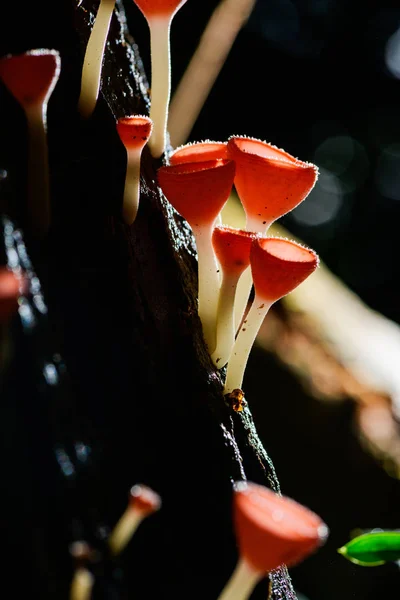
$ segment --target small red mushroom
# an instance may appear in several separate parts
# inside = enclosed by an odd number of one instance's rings
[[[138,209],[140,192],[140,164],[142,151],[149,139],[152,131],[153,124],[149,117],[140,115],[134,115],[118,119],[117,124],[117,131],[127,153],[127,162],[122,211],[124,220],[128,225],[132,225],[136,217]]]
[[[239,559],[232,575],[218,599],[219,600],[247,600],[257,583],[271,571],[283,565],[294,566],[305,559],[326,541],[329,531],[322,519],[314,512],[290,498],[282,496],[264,486],[249,482],[236,482],[234,486],[233,501],[233,520],[239,552]]]
[[[138,527],[145,518],[157,511],[161,508],[161,498],[156,492],[146,485],[140,484],[136,484],[131,488],[128,506],[109,536],[108,543],[112,554],[116,555],[122,551],[133,535]]]
[[[248,137],[230,136],[227,146],[228,156],[236,162],[235,187],[246,214],[246,229],[264,235],[271,224],[279,218],[293,209],[306,198],[316,183],[318,175],[318,168],[314,164],[302,161],[292,156],[288,153],[266,142]]]
[[[18,299],[21,294],[21,279],[6,267],[0,267],[0,326],[9,320],[13,313],[17,312],[18,306]]]
[[[0,59],[0,78],[24,110],[27,120],[29,139],[28,192],[29,203],[28,204],[33,232],[40,237],[46,234],[50,223],[50,203],[47,135],[47,105],[50,97],[58,80],[60,71],[60,55],[56,50],[42,49],[35,49],[19,55],[8,55]]]
[[[150,30],[151,70],[151,99],[150,116],[154,124],[154,129],[149,144],[152,155],[157,159],[163,154],[166,144],[167,124],[169,108],[171,84],[170,41],[170,30],[172,19],[181,7],[185,4],[186,0],[134,0],[146,19]]]
[[[192,142],[178,147],[169,155],[169,164],[172,165],[180,164],[186,162],[191,162],[206,161],[216,159],[227,159],[227,142],[219,142],[208,140],[200,142]]]
[[[227,142],[220,142],[208,140],[200,142],[193,142],[183,145],[182,145],[175,149],[169,157],[169,164],[172,165],[181,164],[185,162],[197,162],[218,159],[227,159]],[[222,218],[220,213],[217,220],[217,224],[222,224]]]
[[[176,165],[159,167],[157,175],[159,183],[165,195],[174,208],[187,220],[192,229],[196,243],[198,258],[198,311],[202,324],[204,336],[209,352],[212,353],[215,347],[216,329],[216,320],[220,282],[217,263],[212,243],[212,233],[219,214],[228,199],[232,188],[235,170],[235,163],[230,160],[223,159],[210,161],[186,163]]]
[[[87,44],[85,53],[81,79],[81,88],[78,103],[78,110],[83,118],[89,118],[92,114],[95,108],[97,101],[100,87],[101,73],[105,46],[112,16],[116,0],[100,0],[100,2],[93,27]]]
[[[211,357],[213,362],[220,370],[228,361],[235,340],[234,301],[238,282],[241,275],[250,263],[250,252],[252,241],[257,234],[250,232],[230,227],[217,225],[214,229],[212,239],[214,250],[222,271],[222,281],[219,296],[217,318],[217,336],[216,347]]]
[[[266,315],[272,305],[278,300],[292,291],[306,279],[319,265],[319,257],[312,249],[307,248],[296,242],[284,238],[270,237],[256,237],[252,242],[250,253],[250,262],[255,291],[254,299],[236,338],[228,365],[225,384],[224,393],[229,394],[235,390],[241,389],[244,373],[250,352],[257,334]]]

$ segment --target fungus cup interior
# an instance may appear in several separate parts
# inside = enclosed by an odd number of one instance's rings
[[[205,161],[219,159],[228,159],[227,150],[227,142],[216,142],[207,140],[202,142],[186,144],[175,149],[171,154],[169,158],[169,164],[172,165],[191,162]]]
[[[296,242],[283,238],[268,238],[256,237],[253,242],[250,254],[250,261],[256,295],[274,302],[286,295],[294,289],[318,267],[319,261],[318,255],[312,249],[304,247]]]
[[[277,161],[284,161],[296,164],[302,162],[282,149],[263,141],[252,138],[237,136],[229,137],[228,144],[228,150],[233,153],[236,149],[246,154]]]

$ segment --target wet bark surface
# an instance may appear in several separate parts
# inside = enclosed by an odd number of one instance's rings
[[[90,120],[81,120],[77,108],[84,51],[99,3],[73,0],[19,8],[7,6],[1,24],[0,55],[15,54],[35,48],[54,48],[61,53],[61,75],[49,103],[47,117],[51,199],[51,228],[45,240],[38,241],[26,214],[27,132],[23,112],[3,85],[1,89],[0,128],[0,167],[8,173],[1,186],[2,238],[2,263],[27,273],[31,286],[7,332],[7,359],[1,375],[2,511],[7,550],[6,569],[31,598],[67,598],[74,566],[69,550],[71,542],[85,539],[95,551],[89,566],[95,576],[94,598],[216,598],[236,564],[237,554],[231,518],[232,482],[246,478],[279,490],[279,485],[272,462],[260,442],[249,409],[237,414],[223,402],[221,376],[213,367],[205,347],[196,308],[197,270],[195,244],[189,227],[163,197],[156,183],[156,170],[161,164],[144,149],[142,157],[140,211],[132,228],[125,225],[120,217],[126,155],[115,130],[115,119],[131,114],[149,114],[148,83],[135,42],[128,31],[122,2],[117,2],[107,42],[99,101]],[[160,494],[163,508],[143,523],[126,549],[113,560],[107,551],[107,535],[125,509],[131,485],[144,482]],[[272,600],[296,598],[285,567],[272,574]],[[253,599],[267,597],[268,582],[266,578],[254,591]]]

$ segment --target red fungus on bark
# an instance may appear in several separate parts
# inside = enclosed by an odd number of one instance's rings
[[[157,159],[163,154],[166,144],[167,125],[170,97],[171,85],[170,42],[170,28],[172,20],[179,9],[185,4],[186,0],[134,0],[146,19],[150,32],[151,76],[151,99],[150,116],[154,124],[154,129],[149,144],[152,155]]]
[[[217,159],[227,159],[227,142],[220,142],[208,140],[200,142],[192,142],[178,147],[169,155],[169,164],[172,165],[180,164],[186,162],[192,162],[205,161]]]
[[[219,369],[225,366],[229,359],[235,339],[234,301],[238,282],[241,275],[250,263],[250,252],[252,241],[255,237],[254,233],[226,226],[217,225],[214,229],[212,239],[214,250],[222,271],[222,279],[218,302],[216,347],[211,357],[214,363]]]
[[[112,554],[116,555],[122,551],[133,535],[138,527],[145,518],[161,509],[161,498],[156,492],[146,485],[140,484],[136,484],[131,488],[130,493],[128,506],[110,534],[108,542]]]
[[[322,519],[314,512],[290,498],[282,496],[263,486],[250,482],[238,482],[234,485],[233,502],[233,520],[239,552],[239,559],[231,577],[218,599],[219,600],[244,600],[248,598],[257,583],[269,572],[282,565],[293,566],[304,560],[326,541],[329,531]]]
[[[271,306],[278,300],[292,291],[306,279],[318,267],[319,259],[316,253],[311,249],[303,246],[296,242],[282,238],[272,237],[256,237],[252,242],[250,254],[250,262],[255,291],[254,299],[236,338],[228,365],[225,384],[224,393],[229,394],[236,389],[241,389],[244,373],[249,355],[257,334],[264,319]]]
[[[149,139],[152,131],[153,125],[150,117],[139,115],[134,115],[118,119],[116,127],[120,138],[126,150],[127,156],[127,162],[122,211],[124,220],[128,225],[132,225],[136,217],[139,205],[140,187],[140,166],[142,151]]]
[[[159,167],[157,175],[159,183],[165,195],[174,208],[187,220],[192,229],[196,243],[198,258],[198,311],[202,324],[204,337],[211,355],[215,347],[216,327],[216,320],[220,282],[217,263],[212,243],[212,233],[219,214],[228,199],[232,188],[235,171],[235,165],[233,161],[224,159],[210,161],[186,163],[176,165]]]
[[[35,235],[42,236],[46,234],[50,224],[50,200],[48,154],[47,141],[47,106],[50,97],[58,80],[61,62],[59,53],[55,50],[49,49],[35,49],[19,55],[7,55],[0,60],[0,78],[24,110],[28,127],[29,154],[28,175],[28,208],[32,226],[32,230]]]

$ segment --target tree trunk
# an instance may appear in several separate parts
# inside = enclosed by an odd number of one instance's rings
[[[138,51],[128,31],[122,2],[118,1],[112,18],[105,55],[99,100],[92,118],[84,122],[77,109],[84,52],[99,3],[93,0],[32,3],[6,3],[0,25],[0,55],[21,53],[34,48],[54,48],[61,53],[61,75],[48,104],[48,137],[51,202],[51,228],[46,239],[38,242],[26,214],[28,144],[26,122],[21,108],[3,85],[0,90],[0,167],[8,172],[0,190],[3,237],[2,262],[21,266],[32,285],[8,329],[7,362],[2,362],[1,385],[2,492],[6,558],[3,582],[13,581],[17,598],[26,589],[28,598],[68,598],[74,566],[69,549],[72,542],[85,539],[95,551],[88,566],[95,576],[94,598],[167,598],[216,599],[236,564],[237,553],[231,517],[232,482],[245,478],[280,490],[272,463],[259,440],[248,406],[240,414],[224,403],[220,374],[214,369],[205,347],[197,311],[197,263],[192,231],[161,194],[154,177],[161,162],[152,159],[146,147],[142,154],[141,193],[138,217],[131,228],[121,218],[126,153],[116,133],[115,118],[137,113],[149,114],[148,84]],[[145,521],[123,552],[112,560],[105,540],[125,509],[132,484],[145,483],[161,495],[162,509]],[[286,568],[272,572],[272,600],[296,598]],[[253,599],[268,597],[267,577],[254,589]]]

